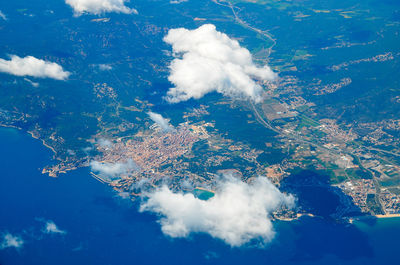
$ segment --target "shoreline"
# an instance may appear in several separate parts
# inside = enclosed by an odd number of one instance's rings
[[[57,153],[57,151],[52,147],[45,142],[45,140],[38,137],[34,135],[32,131],[25,131],[21,128],[13,125],[9,125],[1,124],[0,122],[0,127],[5,128],[15,129],[23,133],[25,133],[29,134],[32,138],[38,140],[42,142],[42,145],[51,150],[54,154],[54,157]]]
[[[32,131],[27,131],[27,133],[31,135],[31,137],[40,141],[41,141],[44,146],[51,150],[54,154],[55,157],[57,154],[56,150],[52,147],[46,143],[44,139],[42,139],[35,135],[34,134]],[[22,129],[19,130],[23,131]]]
[[[348,222],[352,224],[355,221],[361,221],[367,219],[373,219],[371,218],[382,219],[399,218],[400,218],[400,214],[388,214],[384,215],[380,214],[381,215],[370,215],[356,216],[349,218],[348,217]]]
[[[380,218],[400,218],[400,214],[388,214],[384,215],[375,215],[375,217]]]
[[[0,128],[15,129],[20,132],[28,134],[32,138],[40,141],[45,148],[50,149],[53,153],[53,160],[58,160],[56,158],[57,152],[54,148],[47,144],[45,140],[40,138],[33,133],[35,132],[29,131],[25,131],[21,128],[13,125],[8,125],[0,123]],[[369,215],[353,216],[355,217],[346,218],[350,224],[354,222],[354,221],[371,218],[383,219],[394,218],[400,218],[400,213],[396,214],[387,214]],[[286,217],[276,218],[277,220],[286,221],[290,221],[297,220],[304,216],[312,217],[316,217],[315,215],[308,213],[297,213],[295,217]],[[92,177],[104,184],[110,185],[111,182],[106,180],[95,174],[91,172]],[[215,194],[215,191],[206,189],[202,187],[197,187],[194,189],[210,192]],[[49,174],[49,176],[54,177],[58,176]],[[43,171],[42,174],[46,174]]]

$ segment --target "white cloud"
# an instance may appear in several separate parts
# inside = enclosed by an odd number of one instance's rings
[[[173,127],[170,125],[168,120],[166,119],[161,115],[157,113],[151,112],[146,113],[149,115],[150,119],[156,123],[156,124],[160,126],[163,131],[166,132],[173,130]]]
[[[120,162],[114,163],[106,162],[92,161],[90,162],[91,170],[105,176],[113,178],[126,173],[131,170],[137,170],[137,165],[131,160],[129,160],[125,162]]]
[[[21,237],[12,235],[13,234],[7,233],[3,235],[3,239],[0,245],[0,249],[8,248],[13,247],[18,249],[22,247],[24,243],[23,239]]]
[[[91,67],[95,68],[101,71],[109,71],[113,69],[114,68],[110,65],[112,64],[91,64]]]
[[[97,15],[109,12],[125,13],[126,14],[134,13],[137,14],[137,10],[132,8],[125,7],[125,2],[129,2],[129,0],[65,0],[66,4],[70,5],[74,10],[75,15],[80,15],[85,13],[89,13]]]
[[[102,138],[101,138],[97,140],[97,144],[98,143],[100,147],[104,148],[108,148],[112,146],[112,142],[110,140]]]
[[[178,4],[189,1],[187,0],[170,0],[170,3],[173,4]]]
[[[34,82],[31,80],[27,78],[24,78],[25,81],[29,83],[34,87],[36,88],[39,87],[39,83],[35,82]]]
[[[226,96],[250,98],[257,102],[261,100],[262,87],[256,83],[254,79],[265,80],[273,80],[277,75],[266,65],[263,67],[257,67],[253,62],[251,53],[245,48],[241,47],[238,41],[230,39],[226,34],[217,31],[214,25],[210,24],[206,24],[194,30],[188,30],[184,28],[171,29],[163,40],[172,46],[175,58],[170,65],[170,73],[168,80],[176,86],[168,91],[166,98],[168,101],[174,103],[191,99],[191,98],[198,99],[211,92],[215,91]]]
[[[99,63],[98,68],[103,71],[108,71],[112,70],[112,66],[108,64],[100,64]]]
[[[116,195],[123,199],[129,199],[130,197],[130,196],[129,192],[120,192]]]
[[[27,56],[23,58],[15,55],[11,55],[9,60],[5,60],[0,58],[0,72],[2,72],[18,76],[29,76],[41,78],[51,78],[59,80],[63,80],[67,79],[70,74],[69,72],[63,70],[61,66],[56,63],[46,61],[36,58],[32,56]]]
[[[76,152],[70,149],[67,149],[67,153],[72,156],[75,156],[76,154]]]
[[[1,18],[6,21],[7,19],[6,15],[0,10],[0,18]]]
[[[160,222],[164,234],[173,237],[186,237],[191,233],[196,233],[201,232],[210,234],[213,237],[221,239],[233,247],[240,246],[249,242],[254,239],[260,239],[264,243],[269,242],[274,236],[273,226],[269,215],[275,210],[284,205],[290,207],[294,205],[294,198],[290,195],[286,195],[282,193],[265,177],[259,177],[249,184],[243,182],[233,177],[224,177],[217,184],[215,196],[206,201],[198,199],[192,194],[174,193],[166,185],[160,188],[151,193],[147,193],[148,199],[142,203],[140,210],[153,212],[162,216]]]
[[[45,223],[45,226],[43,230],[44,233],[51,234],[66,234],[66,231],[59,229],[55,223],[53,221],[49,220]]]

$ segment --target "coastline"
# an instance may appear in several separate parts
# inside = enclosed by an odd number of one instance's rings
[[[46,143],[44,139],[40,139],[37,135],[36,137],[33,132],[29,131],[26,132],[31,135],[31,137],[38,140],[42,142],[43,145],[51,150],[54,153],[54,157],[57,153],[56,150],[52,147]],[[23,130],[21,129],[20,129],[21,131]]]
[[[348,222],[351,224],[356,221],[358,221],[368,219],[374,218],[381,219],[387,219],[396,218],[400,218],[400,214],[387,214],[383,215],[369,215],[357,216],[349,218],[348,217]]]
[[[0,128],[16,129],[17,130],[29,134],[32,138],[41,141],[42,145],[49,149],[53,152],[53,160],[59,160],[56,157],[57,152],[54,148],[47,144],[45,140],[40,138],[33,133],[35,132],[29,131],[25,131],[21,128],[13,125],[8,125],[0,123]],[[385,219],[392,218],[400,218],[400,213],[396,214],[387,214],[369,215],[365,215],[355,216],[350,218],[346,218],[350,224],[354,222],[354,221],[371,218]],[[276,217],[277,220],[286,221],[290,221],[297,220],[302,217],[305,216],[311,217],[315,217],[315,215],[308,213],[297,213],[295,217]],[[100,182],[104,184],[109,184],[110,186],[111,182],[106,180],[95,174],[91,171],[91,176]],[[52,174],[45,169],[42,170],[42,174],[47,174],[51,177],[57,177],[57,174]],[[202,187],[197,187],[194,189],[215,193],[215,191],[206,189]],[[77,169],[73,168],[60,173],[65,173],[70,170]]]
[[[43,168],[42,169],[42,174],[45,174],[51,177],[57,177],[61,173],[65,173],[68,171],[74,170],[82,166],[74,164],[72,166],[68,167],[64,166],[61,170],[59,167],[60,164],[68,162],[57,157],[58,153],[56,149],[48,144],[45,139],[40,138],[39,136],[35,135],[33,131],[26,131],[23,129],[19,127],[13,125],[9,125],[0,123],[0,128],[9,129],[14,129],[24,134],[28,134],[32,138],[41,142],[42,146],[46,147],[46,148],[51,150],[52,154],[52,161],[57,163],[56,165],[52,166],[48,165]]]
[[[33,134],[33,132],[29,131],[25,131],[21,128],[13,125],[9,125],[1,124],[0,122],[0,127],[7,128],[16,129],[24,133],[31,135],[31,137],[40,141],[41,141],[44,146],[49,149],[54,153],[54,157],[57,153],[56,150],[52,147],[46,143],[44,139],[41,139]]]
[[[384,215],[375,215],[375,217],[380,218],[400,218],[400,214],[388,214]]]

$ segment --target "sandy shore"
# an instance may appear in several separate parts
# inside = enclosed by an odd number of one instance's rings
[[[380,218],[389,218],[400,217],[400,214],[387,214],[385,215],[375,215],[375,217]]]
[[[369,215],[359,216],[353,217],[348,219],[349,223],[352,223],[357,220],[367,219],[374,218],[399,218],[400,216],[400,214],[386,214],[384,215]]]

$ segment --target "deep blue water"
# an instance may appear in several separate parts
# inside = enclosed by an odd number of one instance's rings
[[[13,129],[0,129],[0,234],[8,232],[22,237],[25,242],[22,248],[18,250],[11,248],[0,250],[0,265],[29,264],[35,265],[92,264],[275,264],[385,264],[390,263],[395,264],[398,259],[397,249],[400,237],[400,219],[388,219],[354,225],[337,224],[318,218],[304,218],[299,221],[276,223],[277,236],[273,242],[264,249],[249,247],[232,249],[221,242],[204,235],[193,236],[189,239],[171,239],[164,236],[161,232],[155,216],[138,212],[134,204],[117,197],[109,187],[91,178],[87,169],[81,169],[56,178],[51,178],[41,174],[38,169],[51,162],[51,152],[42,146],[40,142],[23,133]],[[60,229],[67,231],[66,235],[42,234],[43,220],[53,220]]]

